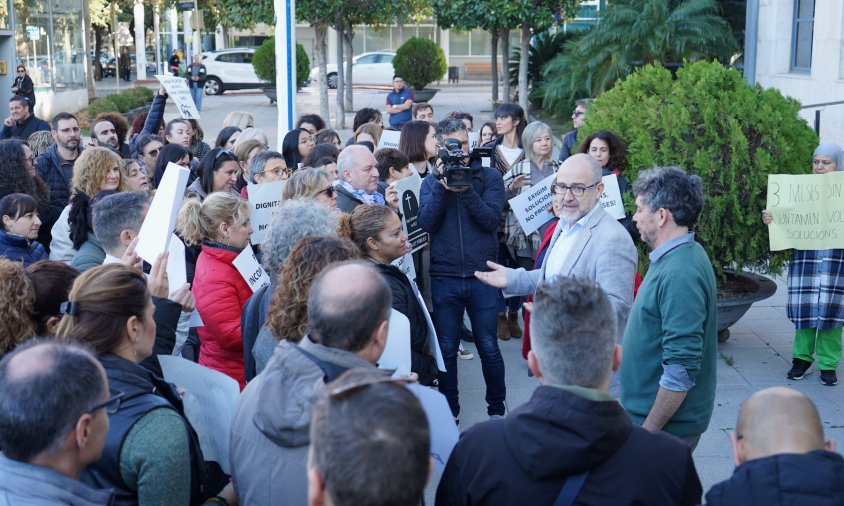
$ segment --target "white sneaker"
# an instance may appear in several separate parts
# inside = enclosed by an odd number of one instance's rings
[[[474,358],[474,354],[469,350],[465,348],[464,348],[462,344],[459,345],[458,354],[458,358],[461,359],[466,360],[470,360]]]

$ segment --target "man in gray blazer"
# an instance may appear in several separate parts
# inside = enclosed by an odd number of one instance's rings
[[[604,189],[601,166],[592,156],[585,154],[576,154],[565,160],[558,170],[555,182],[551,188],[555,213],[560,219],[540,268],[530,271],[507,268],[493,262],[486,262],[491,271],[474,273],[476,277],[485,283],[502,289],[505,297],[533,294],[538,284],[559,275],[580,277],[594,280],[607,294],[617,317],[618,333],[618,342],[621,342],[633,299],[633,288],[637,264],[636,249],[629,234],[619,222],[607,213],[600,204],[600,196]]]

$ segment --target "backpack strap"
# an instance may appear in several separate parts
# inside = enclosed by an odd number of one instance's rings
[[[588,469],[587,471],[576,475],[569,476],[563,486],[557,498],[554,503],[554,506],[570,506],[574,504],[574,501],[583,485],[589,473]]]

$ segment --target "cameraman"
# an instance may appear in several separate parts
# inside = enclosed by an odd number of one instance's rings
[[[497,231],[505,200],[504,182],[496,169],[482,166],[480,159],[471,160],[471,178],[469,186],[457,188],[448,186],[446,177],[447,167],[469,162],[469,158],[456,157],[438,160],[436,168],[422,182],[420,193],[419,225],[431,235],[431,289],[434,311],[433,318],[447,372],[439,372],[439,389],[446,397],[456,419],[460,411],[458,395],[457,356],[461,324],[464,310],[468,312],[487,388],[486,396],[488,415],[492,418],[504,417],[506,392],[503,361],[496,336],[498,308],[498,290],[475,279],[474,270],[487,271],[486,260],[495,260],[498,249]],[[469,142],[465,123],[459,119],[446,119],[437,124],[435,132],[440,148],[450,139],[458,140],[464,151],[468,150]]]

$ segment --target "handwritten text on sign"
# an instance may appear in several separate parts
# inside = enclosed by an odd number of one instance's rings
[[[182,77],[165,75],[155,75],[164,87],[170,98],[173,100],[180,115],[184,119],[200,119],[200,115],[196,107],[186,80]]]
[[[773,220],[769,227],[770,247],[772,251],[794,248],[805,250],[817,250],[835,248],[844,248],[844,172],[839,171],[825,174],[799,175],[768,175],[767,208],[771,213]]]

